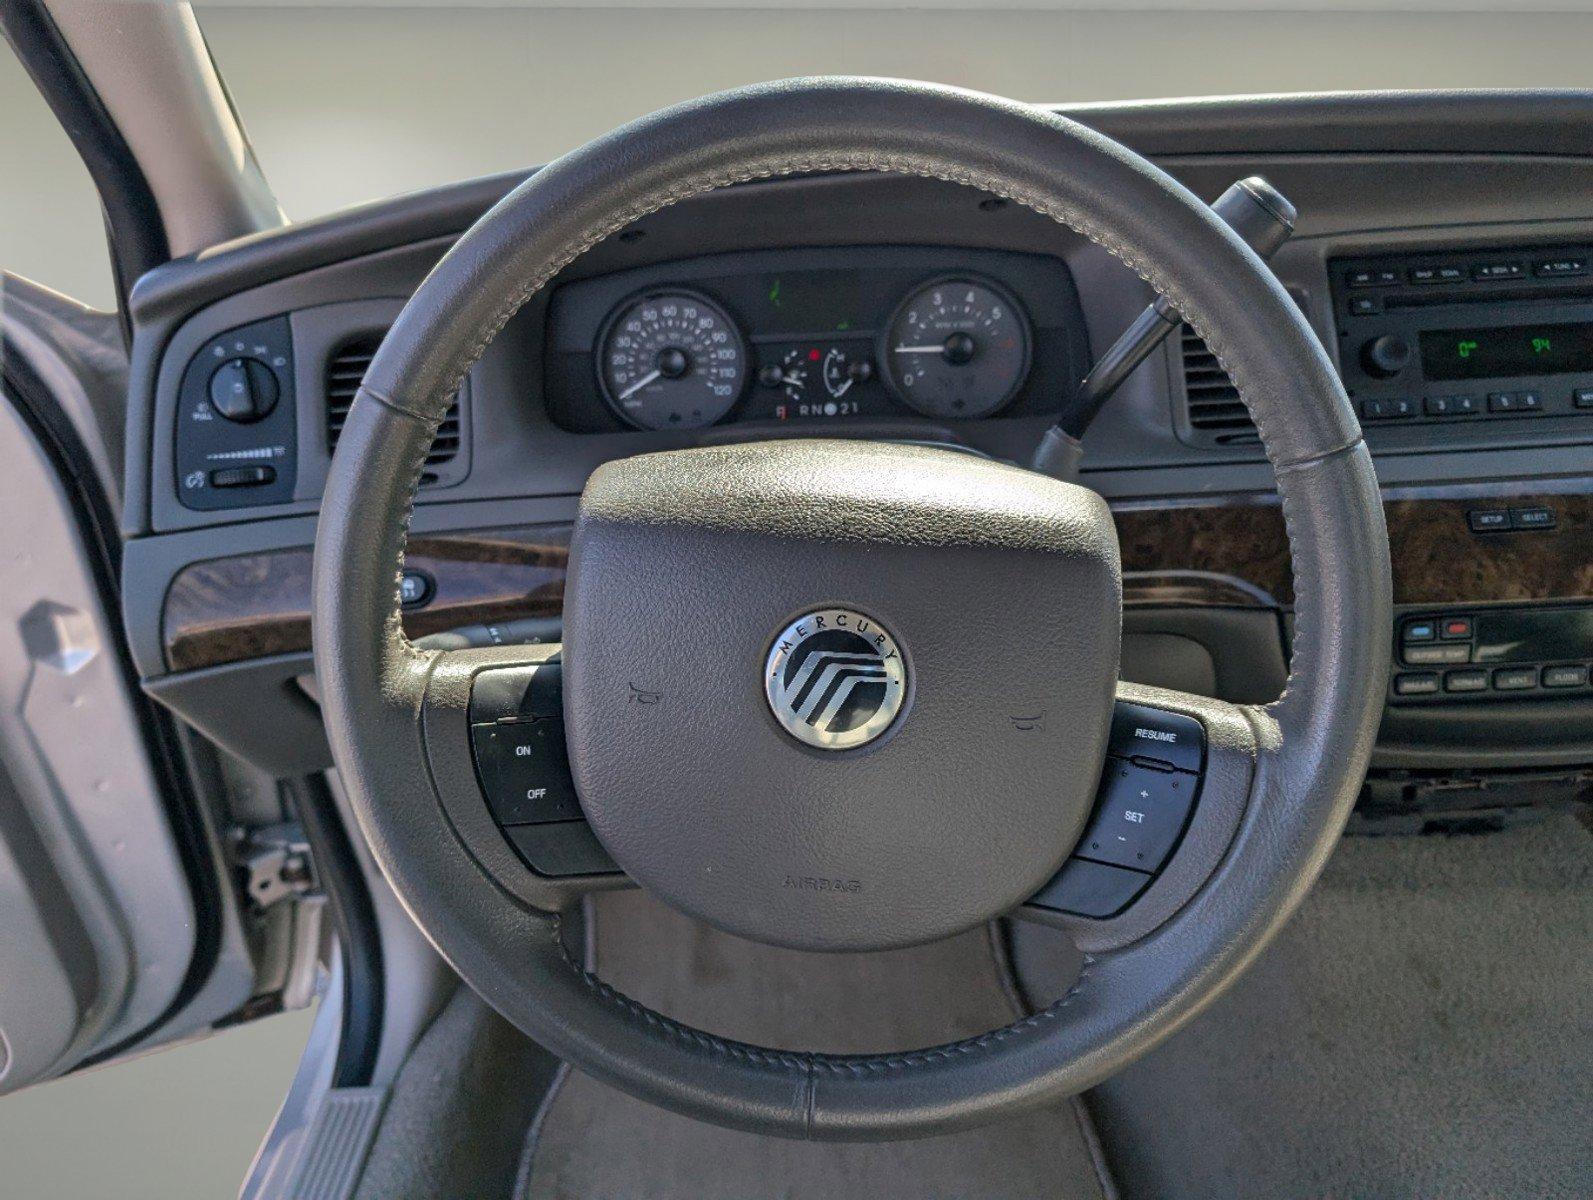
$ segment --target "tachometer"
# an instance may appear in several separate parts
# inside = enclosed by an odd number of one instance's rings
[[[599,344],[599,375],[604,395],[623,418],[642,429],[692,428],[709,425],[721,419],[735,403],[745,384],[747,355],[741,334],[728,314],[709,298],[682,290],[643,295],[622,305],[608,321]]]
[[[952,277],[924,284],[904,298],[888,326],[879,356],[893,390],[904,403],[926,415],[939,418],[975,418],[989,415],[1004,406],[1020,388],[1028,372],[1030,352],[1029,320],[1015,299],[992,282],[971,277]]]

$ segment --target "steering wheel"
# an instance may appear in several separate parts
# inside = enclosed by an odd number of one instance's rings
[[[1042,109],[986,95],[901,81],[825,78],[743,88],[681,105],[627,125],[538,171],[474,224],[416,291],[372,362],[341,438],[322,508],[315,552],[314,648],[331,748],[361,825],[392,887],[457,974],[520,1029],[580,1069],[644,1099],[715,1123],[769,1134],[835,1140],[924,1136],[1003,1117],[1089,1088],[1145,1053],[1217,997],[1289,918],[1335,845],[1368,765],[1385,687],[1391,587],[1382,505],[1360,429],[1328,358],[1277,281],[1205,206],[1167,175],[1110,139]],[[1297,591],[1290,682],[1277,703],[1250,707],[1118,683],[1122,580],[1108,507],[1094,492],[973,456],[904,445],[795,440],[650,454],[602,466],[584,491],[571,544],[564,646],[422,651],[402,634],[397,586],[414,495],[433,434],[465,373],[516,310],[583,251],[650,213],[714,189],[791,174],[864,171],[937,178],[1021,203],[1100,243],[1170,299],[1218,355],[1249,407],[1280,489]],[[923,943],[1019,910],[1064,926],[1087,955],[1081,979],[1048,1009],[976,1038],[904,1053],[847,1057],[730,1042],[647,1009],[586,973],[561,940],[561,917],[588,892],[633,881],[688,914],[750,939],[834,953]],[[1092,808],[1130,769],[1154,774],[1186,799],[1156,862],[1129,863],[1138,896],[1106,895],[1123,880],[1093,848]],[[564,739],[578,796],[519,796],[563,811],[495,815],[477,779],[553,748]]]

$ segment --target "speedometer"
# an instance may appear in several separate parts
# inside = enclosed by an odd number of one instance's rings
[[[683,290],[643,295],[622,305],[608,321],[599,344],[599,376],[605,397],[623,418],[641,429],[693,428],[712,424],[722,418],[736,402],[745,384],[747,356],[741,334],[727,313],[709,298]]]
[[[904,403],[926,415],[939,418],[976,418],[986,416],[1004,406],[1020,388],[1028,372],[1030,349],[1029,321],[1015,299],[992,282],[972,277],[952,277],[920,285],[900,303],[887,329],[879,356],[893,390]]]

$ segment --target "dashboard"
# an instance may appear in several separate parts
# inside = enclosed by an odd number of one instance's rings
[[[1331,97],[1090,107],[1073,114],[1141,150],[1207,200],[1244,174],[1263,173],[1301,209],[1297,234],[1271,264],[1321,339],[1359,411],[1385,494],[1397,589],[1389,704],[1371,783],[1404,795],[1502,769],[1575,775],[1593,760],[1593,155],[1593,97]],[[650,450],[788,436],[894,438],[1024,461],[1097,357],[1153,297],[1141,279],[1085,238],[1019,206],[954,184],[879,176],[815,175],[737,186],[644,218],[582,256],[508,322],[460,389],[426,464],[405,581],[406,625],[415,636],[524,637],[556,629],[569,528],[584,479],[604,461]],[[309,545],[330,460],[362,372],[409,293],[465,227],[521,178],[509,175],[407,197],[252,239],[155,271],[136,286],[124,517],[126,621],[143,686],[225,747],[284,774],[327,765],[309,657]],[[1277,495],[1243,402],[1196,329],[1184,327],[1130,377],[1085,438],[1084,480],[1113,505],[1125,568],[1124,676],[1246,701],[1267,701],[1282,688],[1293,583]]]

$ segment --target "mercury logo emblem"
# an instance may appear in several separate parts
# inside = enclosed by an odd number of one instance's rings
[[[790,623],[775,638],[765,663],[765,691],[774,716],[787,731],[807,745],[830,750],[852,749],[869,743],[889,729],[902,709],[906,696],[907,671],[900,650],[891,634],[874,619],[849,609],[829,608],[811,612]]]

